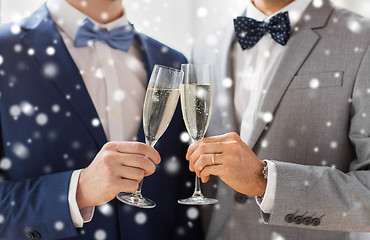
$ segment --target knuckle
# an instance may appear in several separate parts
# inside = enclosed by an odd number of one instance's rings
[[[117,144],[114,142],[106,142],[108,143],[104,144],[103,149],[106,150],[114,150],[115,149]]]

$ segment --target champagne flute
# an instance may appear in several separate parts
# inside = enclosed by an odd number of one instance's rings
[[[188,132],[193,142],[203,139],[208,127],[211,115],[213,96],[213,91],[211,66],[208,64],[182,64],[181,68],[184,72],[184,80],[180,87],[181,95],[181,107],[184,121]],[[218,199],[207,198],[202,194],[200,186],[200,179],[195,175],[195,187],[193,195],[189,198],[178,200],[178,203],[189,205],[203,205],[214,204],[218,202]]]
[[[153,147],[161,136],[164,133],[170,122],[176,109],[180,93],[179,86],[182,81],[184,71],[160,65],[155,65],[153,69],[147,89],[143,109],[143,126],[146,142],[149,145]],[[142,196],[141,191],[143,180],[139,184],[138,190],[134,193],[119,193],[116,198],[129,205],[144,208],[153,208],[157,205],[151,200]]]

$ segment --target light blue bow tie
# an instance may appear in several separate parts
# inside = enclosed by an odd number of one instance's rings
[[[85,19],[83,23],[79,27],[76,33],[75,42],[75,47],[84,47],[89,45],[89,42],[93,42],[103,40],[101,41],[106,41],[107,44],[113,48],[121,50],[127,52],[135,35],[135,30],[132,25],[128,25],[116,28],[110,31],[99,29],[88,19]]]

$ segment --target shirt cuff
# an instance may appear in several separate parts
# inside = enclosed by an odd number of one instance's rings
[[[262,212],[270,215],[274,207],[275,196],[276,192],[276,181],[277,175],[276,170],[276,166],[274,162],[267,160],[264,161],[267,163],[268,171],[267,184],[265,193],[263,197],[264,198],[257,198],[256,196],[256,201],[260,208]]]
[[[69,186],[68,199],[70,213],[72,221],[76,229],[77,228],[82,228],[84,223],[90,222],[92,219],[94,212],[95,207],[88,207],[81,209],[78,208],[78,206],[76,198],[76,194],[78,183],[79,178],[81,171],[82,170],[77,170],[72,173]]]

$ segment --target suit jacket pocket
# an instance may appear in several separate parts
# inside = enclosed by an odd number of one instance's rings
[[[312,89],[319,88],[338,87],[342,86],[343,80],[343,72],[339,71],[335,72],[317,73],[315,73],[303,74],[295,76],[289,87],[291,89],[301,89],[308,88]]]

